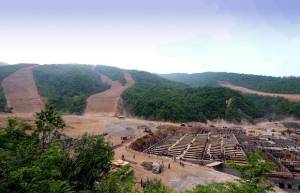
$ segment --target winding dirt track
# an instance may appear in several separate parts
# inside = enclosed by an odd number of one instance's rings
[[[5,95],[7,102],[7,106],[11,108],[13,113],[33,113],[38,112],[42,109],[43,105],[41,98],[38,93],[36,85],[34,81],[32,73],[32,69],[35,67],[33,66],[29,67],[26,67],[19,70],[5,78],[2,82],[2,86],[4,90]]]
[[[243,93],[255,94],[257,95],[273,97],[281,97],[293,102],[299,102],[300,100],[300,94],[286,94],[272,93],[262,92],[254,90],[239,86],[235,85],[232,84],[224,81],[219,81],[219,84],[223,87],[229,88],[233,90],[239,91]]]
[[[135,82],[129,73],[125,72],[124,71],[124,76],[127,82],[125,86],[122,86],[120,82],[118,81],[113,81],[105,75],[101,75],[101,77],[102,81],[107,83],[111,85],[111,88],[103,92],[98,93],[91,96],[87,99],[87,103],[85,111],[85,114],[105,113],[109,114],[113,114],[117,113],[118,109],[118,105],[121,99],[121,95],[128,87],[132,86]]]

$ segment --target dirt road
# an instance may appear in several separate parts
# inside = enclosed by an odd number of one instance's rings
[[[40,96],[39,96],[36,85],[34,81],[32,73],[32,69],[35,67],[33,66],[29,67],[26,67],[21,69],[10,75],[2,81],[2,86],[4,90],[5,95],[7,102],[8,107],[13,107],[12,111],[15,113],[32,113],[37,112],[41,110],[43,106],[43,103]]]
[[[125,72],[124,71],[124,76],[127,82],[125,86],[121,85],[122,84],[118,81],[113,81],[105,75],[101,75],[101,77],[102,81],[107,83],[111,85],[111,88],[105,91],[91,96],[87,99],[87,103],[85,111],[85,115],[86,114],[105,113],[114,115],[117,112],[118,108],[118,104],[121,98],[121,94],[129,87],[133,85],[135,83],[133,79],[129,73]]]
[[[254,90],[239,86],[235,85],[232,84],[224,81],[219,81],[219,84],[223,87],[229,88],[233,90],[239,91],[243,93],[255,94],[257,95],[273,97],[281,97],[293,102],[299,102],[300,100],[300,94],[282,94],[272,93],[262,92]]]

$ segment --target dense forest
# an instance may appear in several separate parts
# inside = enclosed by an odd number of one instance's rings
[[[122,70],[118,68],[109,66],[97,65],[96,67],[95,65],[95,69],[94,67],[95,72],[103,74],[107,76],[111,79],[115,81],[118,81],[124,85],[125,83],[126,85],[126,80],[124,76],[123,70]]]
[[[103,82],[100,77],[100,74],[104,74],[113,80],[118,80],[123,83],[126,83],[122,70],[117,68],[104,66],[80,65],[76,64],[76,65],[60,65],[41,65],[34,68],[33,73],[36,84],[39,91],[40,95],[47,98],[49,103],[56,107],[60,111],[66,113],[74,113],[78,114],[82,113],[85,107],[87,97],[93,94],[109,89],[111,86]]]
[[[156,85],[161,85],[178,86],[187,86],[181,83],[180,83],[163,78],[155,74],[143,71],[132,70],[128,70],[128,71],[131,75],[135,81],[137,86],[150,87]]]
[[[283,115],[290,115],[300,117],[300,103],[293,103],[281,98],[264,97],[253,95],[243,95],[238,92],[226,88],[216,87],[204,87],[190,88],[172,85],[154,85],[146,87],[142,85],[135,85],[127,90],[123,95],[123,97],[126,102],[132,109],[135,115],[143,118],[157,120],[180,121],[184,122],[189,121],[204,121],[219,118],[225,119],[231,121],[239,121],[244,118],[250,120],[272,114]]]
[[[65,136],[62,138],[61,130],[66,126],[63,120],[53,107],[46,105],[46,109],[36,115],[35,125],[36,129],[33,130],[32,126],[14,117],[8,117],[6,128],[0,128],[0,193],[25,193],[29,192],[36,193],[170,193],[174,192],[170,188],[166,187],[158,180],[151,180],[141,183],[141,187],[137,189],[138,185],[130,166],[126,166],[116,169],[112,169],[113,152],[113,148],[109,143],[105,141],[103,136],[97,135],[90,136],[86,134],[76,139],[69,139]],[[249,157],[247,165],[240,165],[230,164],[228,166],[241,172],[241,178],[238,182],[216,183],[205,185],[200,185],[184,193],[213,193],[217,192],[230,193],[265,193],[273,188],[264,182],[263,173],[271,171],[274,167],[274,164],[264,161],[264,155],[260,153],[255,153]]]
[[[291,94],[296,93],[300,93],[300,77],[278,77],[264,76],[244,74],[233,73],[217,72],[204,72],[206,73],[185,74],[181,73],[169,74],[160,75],[171,80],[181,82],[191,86],[219,86],[218,81],[226,81],[231,83],[237,85],[256,90],[261,91],[275,93],[289,93]]]
[[[18,70],[23,67],[29,66],[32,64],[26,64],[8,65],[4,65],[4,62],[3,65],[0,65],[0,83],[9,75],[12,73],[16,72]],[[2,112],[6,111],[6,101],[5,94],[4,94],[2,86],[0,84],[0,112]]]
[[[261,96],[250,94],[245,94],[244,96],[256,106],[260,109],[259,110],[260,114],[266,117],[272,117],[272,114],[278,115],[289,116],[293,116],[297,118],[300,118],[300,102],[291,102],[282,98],[278,97],[271,97]]]
[[[157,75],[143,71],[127,70],[132,76],[136,83],[135,85],[124,92],[123,97],[126,103],[136,116],[142,117],[148,119],[176,121],[204,121],[208,119],[223,118],[227,120],[234,120],[239,121],[244,118],[250,120],[261,117],[276,115],[291,115],[296,117],[300,117],[300,103],[293,103],[283,99],[241,94],[237,92],[217,86],[217,80],[221,78],[222,73],[203,73],[200,80],[201,86],[208,85],[213,87],[190,87],[182,83],[169,80]],[[100,74],[104,74],[113,80],[117,80],[125,85],[126,81],[122,70],[118,68],[100,65],[96,66],[90,65],[73,65],[44,65],[36,66],[33,70],[33,75],[40,95],[47,98],[49,103],[56,107],[60,112],[78,114],[82,113],[85,107],[87,97],[98,92],[104,91],[111,87],[100,79]],[[233,81],[238,84],[253,83],[256,77],[263,84],[263,79],[272,81],[274,77],[267,77],[248,75],[242,75],[231,73],[223,73],[223,80]],[[29,64],[0,66],[0,79],[1,81],[11,73]],[[192,76],[187,76],[184,74],[176,74],[175,77],[180,77],[181,81],[193,85],[197,85]],[[2,87],[0,90],[0,111],[4,111],[6,102]],[[290,81],[294,78],[286,78]],[[281,78],[274,78],[277,80]]]
[[[68,113],[81,113],[84,109],[87,97],[95,93],[103,91],[109,88],[109,86],[102,82],[99,75],[95,72],[91,66],[83,65],[41,65],[34,68],[33,73],[36,84],[39,92],[42,97],[47,97],[49,103],[53,105],[60,111]]]
[[[148,119],[174,121],[180,121],[184,122],[189,121],[205,121],[209,119],[223,118],[229,120],[235,120],[239,121],[243,118],[256,118],[260,116],[259,109],[239,93],[225,88],[213,88],[209,87],[199,88],[186,88],[170,86],[154,86],[148,89],[138,86],[134,86],[126,91],[123,96],[126,102],[132,106],[135,115]]]

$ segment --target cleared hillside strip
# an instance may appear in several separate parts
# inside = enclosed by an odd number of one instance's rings
[[[6,77],[20,69],[25,67],[32,66],[32,64],[18,64],[14,65],[0,65],[0,83],[2,83],[2,82]],[[0,112],[3,112],[8,111],[7,106],[7,104],[4,92],[2,86],[0,86]]]
[[[97,113],[106,113],[113,114],[117,113],[119,100],[121,99],[121,95],[128,87],[133,86],[135,82],[129,73],[125,72],[124,71],[124,76],[126,80],[126,84],[124,86],[118,81],[114,81],[112,80],[108,77],[102,74],[101,77],[102,81],[112,86],[111,87],[111,88],[103,92],[98,93],[91,96],[87,99],[87,103],[85,111],[86,114]]]
[[[32,113],[37,112],[41,110],[43,106],[43,103],[40,96],[39,96],[36,85],[34,81],[32,73],[32,69],[35,67],[33,66],[29,67],[26,67],[21,69],[10,75],[3,80],[2,85],[5,95],[7,102],[7,106],[12,109],[13,114],[14,113]]]
[[[281,97],[288,100],[292,102],[299,102],[300,100],[300,94],[283,94],[271,93],[258,91],[250,89],[240,86],[235,85],[225,81],[219,81],[219,84],[223,87],[229,88],[233,90],[239,91],[243,93],[254,94],[262,96],[277,97]]]
[[[269,93],[290,94],[300,94],[300,77],[295,76],[285,77],[276,77],[259,75],[245,74],[232,73],[222,72],[202,72],[204,73],[184,74],[186,73],[163,74],[161,76],[171,80],[180,82],[194,87],[203,86],[212,86],[216,87],[219,86],[219,81],[223,81],[228,82],[234,85],[238,85],[247,88],[257,91]]]

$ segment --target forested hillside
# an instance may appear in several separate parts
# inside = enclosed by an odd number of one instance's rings
[[[235,120],[239,121],[243,118],[251,120],[260,117],[264,117],[270,114],[275,114],[279,115],[300,117],[300,103],[293,103],[281,98],[264,97],[253,95],[244,95],[238,92],[223,88],[216,87],[217,86],[217,82],[213,83],[211,79],[206,79],[206,84],[211,85],[215,87],[191,88],[182,83],[177,83],[173,81],[168,81],[165,79],[147,72],[135,71],[129,71],[137,83],[122,94],[125,101],[131,108],[135,115],[149,119],[177,121],[204,121],[208,119],[221,118],[229,120]],[[218,75],[213,73],[212,75]]]
[[[160,86],[158,85],[181,87],[188,87],[188,86],[182,83],[177,83],[179,82],[169,80],[165,78],[163,78],[155,74],[143,71],[131,70],[127,70],[127,72],[129,72],[135,81],[136,82],[134,87],[148,89],[146,88],[150,88],[153,86]]]
[[[137,83],[122,94],[125,101],[131,108],[134,114],[147,119],[177,121],[204,121],[208,119],[223,118],[223,119],[240,121],[243,118],[250,120],[260,117],[266,116],[270,114],[290,115],[300,117],[300,103],[293,103],[281,98],[264,97],[253,95],[244,95],[232,90],[218,87],[217,82],[209,78],[203,79],[204,84],[201,86],[208,85],[215,87],[190,88],[184,84],[166,80],[151,73],[136,71],[130,71],[130,72]],[[211,76],[217,77],[217,73],[212,73]],[[176,76],[185,77],[181,74],[177,74]],[[185,83],[190,84],[188,81],[181,81]]]
[[[258,107],[261,115],[265,116],[269,116],[273,114],[279,115],[290,116],[294,116],[298,118],[300,118],[300,102],[289,102],[289,101],[279,97],[271,97],[261,96],[250,94],[245,94],[244,96],[249,100],[253,102],[254,105]]]
[[[229,120],[241,120],[241,118],[256,118],[260,116],[259,109],[240,94],[234,91],[222,88],[211,88],[207,87],[203,88],[188,88],[160,85],[162,86],[154,86],[147,89],[137,86],[132,87],[125,92],[123,96],[126,102],[133,106],[133,108],[135,115],[149,119],[175,121],[205,121],[208,119],[223,118]]]
[[[135,85],[126,90],[122,95],[126,105],[131,109],[135,115],[149,119],[177,121],[204,121],[208,119],[223,118],[229,120],[240,120],[244,118],[251,120],[260,117],[273,114],[300,116],[300,103],[293,103],[280,98],[274,98],[251,95],[246,95],[227,89],[217,87],[217,80],[223,80],[230,81],[236,84],[254,84],[256,76],[262,85],[269,78],[269,82],[273,84],[272,80],[278,78],[249,75],[241,75],[230,73],[213,73],[203,73],[199,83],[202,86],[209,85],[214,87],[190,87],[185,84],[169,80],[155,74],[142,71],[130,70],[124,70],[130,73],[135,81]],[[125,85],[124,71],[118,68],[106,66],[80,65],[63,65],[40,65],[33,68],[33,75],[40,95],[48,99],[48,102],[54,106],[61,112],[78,114],[82,113],[85,107],[87,97],[96,93],[104,91],[111,87],[102,81],[99,74],[103,74],[114,80],[118,80]],[[22,67],[26,66],[26,64],[4,66],[0,67],[0,80]],[[190,85],[196,85],[193,76],[189,76],[182,74],[177,74],[171,79],[177,79]],[[0,91],[0,110],[4,111],[6,102],[2,88]],[[283,78],[283,82],[295,80],[295,84],[298,84],[298,78]],[[297,86],[293,88],[296,90]]]
[[[23,67],[29,66],[32,64],[18,64],[16,65],[6,65],[0,66],[0,83],[9,75],[12,73],[16,72],[19,69]],[[6,100],[5,95],[3,91],[2,85],[0,85],[0,112],[6,111],[5,110],[6,104]]]
[[[99,65],[95,66],[91,65],[67,64],[57,64],[53,65],[41,65],[33,69],[33,73],[35,81],[37,85],[40,95],[47,98],[49,103],[56,107],[60,111],[66,113],[74,113],[78,114],[82,113],[85,107],[87,97],[93,94],[109,89],[111,86],[101,81],[100,74],[104,74],[113,80],[117,80],[124,84],[126,83],[122,70],[118,68],[106,66]]]
[[[107,76],[114,81],[118,81],[124,85],[126,84],[126,80],[125,78],[122,70],[118,68],[109,66],[97,65],[96,67],[95,65],[95,69],[94,67],[95,72],[103,74]]]
[[[265,92],[278,93],[300,93],[300,77],[278,77],[264,76],[244,74],[231,73],[219,72],[204,72],[206,73],[184,74],[178,73],[172,74],[168,74],[160,75],[171,80],[181,82],[187,84],[191,86],[219,86],[218,81],[226,81],[230,83],[252,89]]]

